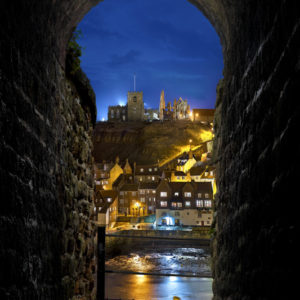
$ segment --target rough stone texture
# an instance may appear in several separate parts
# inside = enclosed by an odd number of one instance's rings
[[[295,299],[295,278],[293,274],[296,254],[296,222],[298,218],[294,206],[296,180],[299,167],[299,143],[295,140],[298,135],[299,119],[299,85],[300,53],[299,49],[300,31],[299,9],[296,8],[296,1],[232,1],[228,13],[235,12],[230,18],[229,41],[226,41],[224,79],[219,83],[216,116],[216,142],[217,180],[219,191],[216,202],[215,237],[213,244],[213,255],[214,299]],[[220,1],[226,9],[229,1]]]
[[[97,0],[21,1],[0,1],[0,89],[1,117],[0,121],[1,139],[0,149],[1,159],[0,175],[1,181],[0,250],[1,256],[0,299],[66,299],[72,297],[74,292],[78,295],[88,294],[89,288],[90,265],[87,256],[92,254],[92,244],[89,238],[88,217],[90,177],[83,165],[91,163],[88,145],[82,148],[81,139],[88,143],[88,118],[85,113],[90,105],[79,106],[64,87],[67,83],[61,70],[64,66],[66,44],[73,28]],[[224,80],[220,83],[216,117],[217,152],[219,193],[216,205],[216,237],[213,244],[214,258],[214,287],[215,299],[295,299],[292,295],[296,288],[292,272],[295,268],[296,213],[293,191],[297,186],[297,178],[299,167],[299,145],[297,141],[299,117],[299,17],[298,0],[243,0],[189,0],[203,11],[215,27],[221,39],[225,63]],[[77,212],[82,211],[71,216],[73,209]]]
[[[0,5],[0,100],[1,110],[0,129],[1,133],[0,150],[1,161],[0,172],[1,183],[0,188],[0,264],[1,268],[0,281],[0,299],[68,299],[75,296],[81,299],[88,299],[93,289],[94,257],[93,241],[94,229],[89,221],[91,213],[93,196],[92,152],[92,123],[95,119],[95,97],[89,87],[87,80],[79,73],[67,80],[64,70],[64,65],[59,64],[60,52],[65,50],[60,47],[61,37],[56,35],[63,23],[68,23],[67,5],[71,11],[76,7],[74,3],[46,1],[33,1],[29,3],[25,1],[3,1]]]

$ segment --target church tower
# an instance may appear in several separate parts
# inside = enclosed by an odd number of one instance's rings
[[[165,103],[164,90],[162,90],[160,97],[159,115],[159,119],[162,120],[163,120],[164,110],[166,106],[165,107]]]

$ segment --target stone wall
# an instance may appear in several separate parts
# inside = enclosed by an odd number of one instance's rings
[[[93,162],[91,152],[92,148],[91,135],[95,118],[95,97],[85,77],[80,72],[68,80],[59,59],[59,44],[53,23],[61,17],[56,14],[51,1],[33,1],[29,4],[21,1],[0,3],[0,102],[1,108],[0,129],[1,133],[0,148],[1,163],[0,168],[0,241],[0,299],[70,299],[74,295],[81,299],[89,299],[93,289],[94,257],[94,229],[89,221],[92,212],[93,182],[92,166]],[[58,14],[63,12],[56,7]]]
[[[216,142],[217,180],[219,191],[216,203],[215,238],[213,244],[213,255],[214,299],[294,299],[296,287],[294,274],[294,262],[296,255],[296,229],[295,190],[297,174],[299,169],[299,145],[297,141],[299,122],[299,84],[300,54],[299,50],[300,30],[299,9],[296,8],[296,1],[240,1],[229,10],[237,12],[231,20],[233,24],[230,28],[230,41],[225,61],[224,80],[219,84],[216,118]],[[228,1],[222,1],[226,7]]]

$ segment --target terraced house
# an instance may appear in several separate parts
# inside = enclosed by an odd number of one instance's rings
[[[168,182],[164,180],[158,185],[156,193],[156,223],[158,226],[162,225],[193,226],[210,226],[212,221],[213,191],[212,186],[210,182]]]

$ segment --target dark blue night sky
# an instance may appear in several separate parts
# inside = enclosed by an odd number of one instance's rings
[[[192,108],[214,108],[216,97],[216,84],[222,78],[223,60],[221,47],[219,39],[213,27],[200,11],[186,0],[105,0],[87,14],[78,27],[83,32],[78,44],[84,47],[81,66],[89,78],[96,94],[98,114],[98,119],[107,118],[107,109],[108,105],[126,104],[127,98],[127,92],[133,90],[133,76],[136,72],[136,91],[143,91],[145,108],[158,108],[161,90],[164,89],[167,102],[180,97],[187,99]]]

